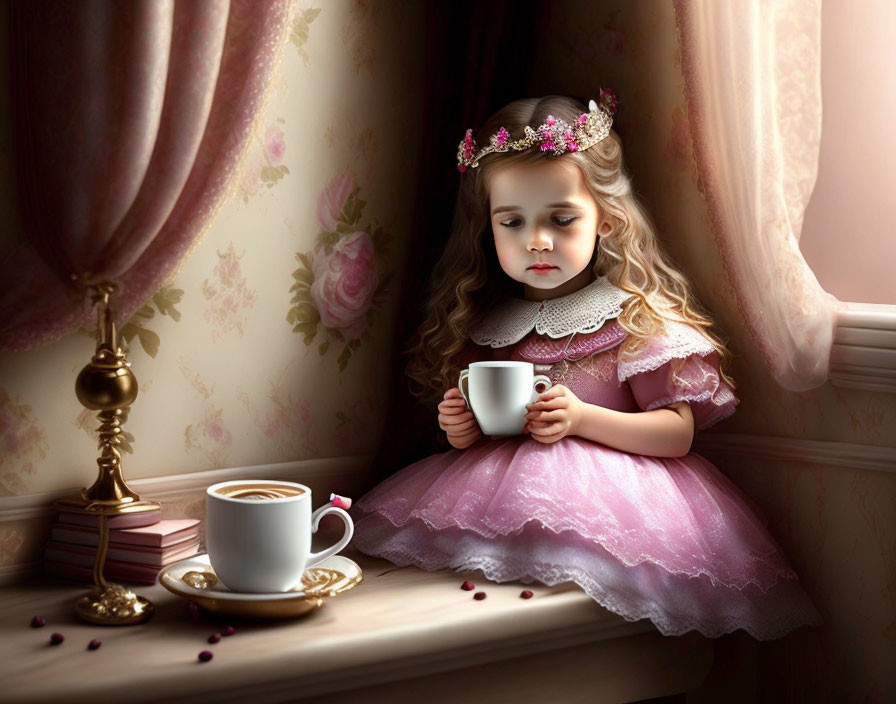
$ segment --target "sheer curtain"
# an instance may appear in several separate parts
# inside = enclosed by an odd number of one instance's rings
[[[23,350],[49,343],[79,327],[92,327],[95,321],[87,294],[91,285],[110,281],[119,287],[112,303],[120,321],[126,319],[174,273],[178,265],[213,216],[250,134],[286,34],[290,7],[289,0],[140,0],[89,2],[12,0],[10,25],[15,155],[25,240],[0,264],[0,349]]]
[[[823,384],[827,378],[831,346],[839,302],[823,290],[797,247],[804,215],[817,176],[821,127],[821,0],[675,0],[688,109],[697,163],[717,242],[748,329],[779,385],[791,390],[806,390]]]

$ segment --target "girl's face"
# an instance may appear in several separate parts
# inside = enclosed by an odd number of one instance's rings
[[[542,300],[566,295],[582,288],[595,279],[590,265],[598,233],[604,234],[612,230],[612,223],[602,217],[596,202],[587,190],[582,171],[569,160],[547,158],[533,163],[508,165],[491,173],[486,180],[490,196],[490,217],[498,259],[503,270],[507,275],[524,285],[524,297],[529,300]]]

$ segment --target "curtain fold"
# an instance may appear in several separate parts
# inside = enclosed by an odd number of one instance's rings
[[[171,276],[214,214],[248,139],[286,35],[291,5],[289,0],[271,0],[260,4],[249,0],[131,0],[119,2],[15,1],[11,3],[11,59],[16,167],[25,241],[0,265],[0,349],[23,350],[49,343],[81,326],[91,328],[93,313],[86,294],[90,285],[110,280],[119,287],[113,303],[119,322],[125,320]]]
[[[822,289],[798,248],[804,214],[817,178],[821,128],[821,0],[674,0],[689,117],[701,183],[718,246],[748,330],[779,385],[797,391],[816,387],[826,382],[839,302]]]
[[[550,6],[537,0],[455,0],[425,4],[424,85],[419,123],[424,126],[420,134],[417,188],[412,220],[424,229],[408,241],[407,261],[415,264],[404,267],[399,284],[398,316],[392,353],[387,355],[391,378],[403,380],[392,387],[387,414],[402,433],[386,433],[374,464],[380,468],[380,477],[447,447],[434,419],[434,405],[421,412],[420,400],[411,395],[405,376],[405,346],[422,320],[430,277],[449,236],[459,181],[456,165],[456,147],[467,128],[478,128],[487,117],[509,102],[527,96],[540,31],[546,24]]]

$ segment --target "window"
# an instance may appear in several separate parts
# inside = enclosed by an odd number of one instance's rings
[[[896,4],[891,0],[824,0],[822,6],[822,83],[823,117],[819,174],[802,229],[800,248],[823,288],[843,301],[896,305],[896,132],[896,60],[891,39],[896,35]]]
[[[896,4],[891,0],[822,0],[822,85],[823,119],[818,179],[803,224],[800,248],[823,288],[848,305],[840,315],[831,354],[830,381],[837,386],[896,394],[896,217],[892,214],[896,207],[896,72],[891,39],[896,33]]]

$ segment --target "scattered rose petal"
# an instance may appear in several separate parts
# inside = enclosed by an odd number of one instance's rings
[[[202,650],[198,655],[198,659],[202,662],[206,662],[210,661],[213,657],[213,652],[206,650]]]
[[[486,593],[482,591],[475,593],[473,597],[476,600],[484,600],[486,597]]]
[[[35,628],[43,627],[47,623],[44,617],[38,616],[34,616],[30,623],[30,627]]]
[[[88,647],[87,645],[88,650],[96,650],[100,647],[102,643],[99,639],[94,639],[89,642]]]
[[[530,590],[523,590],[520,594],[520,598],[527,599],[529,599],[533,597],[533,592]]]
[[[64,636],[59,633],[53,633],[50,638],[50,644],[55,645],[61,644],[64,640]]]
[[[476,588],[475,587],[475,586],[472,582],[468,581],[464,581],[461,586],[461,589],[466,591],[470,591]]]
[[[208,642],[212,644],[218,643],[221,639],[223,634],[219,633],[214,633],[208,637]]]
[[[235,633],[235,629],[231,624],[224,629],[223,634],[225,636],[230,636],[234,634]]]

